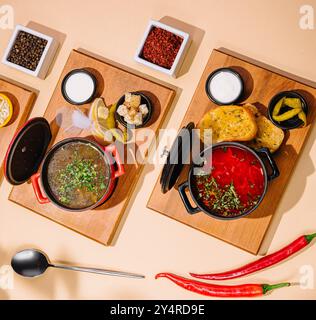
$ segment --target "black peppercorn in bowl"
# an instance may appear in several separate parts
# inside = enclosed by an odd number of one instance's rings
[[[301,94],[296,91],[283,91],[273,96],[268,106],[268,116],[271,122],[278,127],[284,130],[289,130],[293,129],[298,128],[304,125],[304,121],[298,117],[298,113],[289,119],[282,121],[276,121],[274,118],[274,111],[280,101],[287,98],[298,99],[301,105],[301,109],[304,113],[306,117],[308,113],[308,105],[305,99]],[[294,109],[283,103],[279,111],[281,113],[285,113]]]
[[[33,76],[43,79],[45,78],[59,46],[57,40],[52,37],[21,25],[16,25],[4,54],[1,62],[6,65],[13,68]]]

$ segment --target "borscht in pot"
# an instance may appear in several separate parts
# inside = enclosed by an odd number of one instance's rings
[[[263,199],[267,190],[268,181],[274,179],[280,174],[276,164],[272,158],[268,149],[264,148],[255,151],[247,146],[234,142],[222,142],[214,145],[204,150],[200,155],[203,160],[201,164],[192,166],[189,173],[188,180],[179,186],[179,192],[183,202],[188,212],[193,214],[201,211],[213,217],[221,219],[234,219],[242,217],[249,214],[257,208]],[[196,206],[192,206],[185,191],[188,188]],[[267,170],[267,162],[270,168],[269,174]]]

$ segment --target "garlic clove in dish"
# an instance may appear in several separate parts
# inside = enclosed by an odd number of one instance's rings
[[[134,123],[136,126],[141,125],[142,125],[143,121],[143,116],[141,112],[138,112],[134,117]]]
[[[120,116],[124,116],[128,114],[128,110],[127,106],[123,105],[120,105],[117,110],[117,112]]]
[[[146,104],[142,104],[139,106],[139,110],[143,116],[147,115],[149,111],[147,106]]]

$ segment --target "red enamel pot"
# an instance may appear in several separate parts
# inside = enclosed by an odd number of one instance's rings
[[[52,136],[49,124],[44,118],[34,118],[26,123],[14,137],[7,151],[4,169],[5,177],[11,184],[16,185],[22,184],[30,179],[37,199],[40,204],[52,203],[56,206],[64,210],[71,211],[84,211],[93,209],[101,205],[106,202],[113,192],[118,178],[125,173],[120,157],[115,145],[101,146],[96,142],[89,139],[75,137],[62,140],[56,144],[47,152]],[[82,208],[71,208],[59,202],[50,190],[47,172],[49,162],[56,151],[68,144],[78,142],[87,144],[93,147],[101,154],[108,172],[107,185],[101,198],[91,206]]]

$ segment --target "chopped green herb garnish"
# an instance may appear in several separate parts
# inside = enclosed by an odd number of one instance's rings
[[[97,166],[93,164],[93,162],[89,160],[79,159],[77,157],[63,169],[58,172],[58,176],[57,178],[60,186],[58,190],[59,200],[64,204],[68,204],[71,200],[69,197],[72,191],[77,189],[79,190],[84,189],[90,192],[94,192],[96,193],[100,190],[106,189],[106,186],[104,182],[104,176],[100,175],[100,177],[97,172]]]

